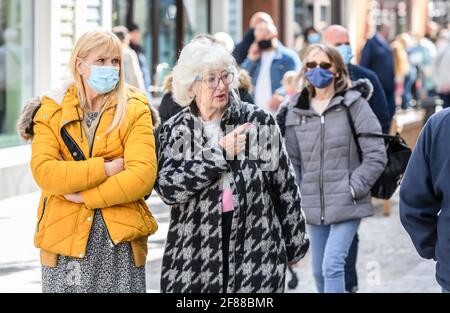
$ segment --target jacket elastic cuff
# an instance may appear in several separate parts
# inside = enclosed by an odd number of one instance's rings
[[[88,188],[90,189],[97,186],[105,181],[107,178],[105,171],[104,160],[102,157],[95,157],[97,158],[88,159]]]

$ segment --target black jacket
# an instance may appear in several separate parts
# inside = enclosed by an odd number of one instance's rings
[[[238,65],[242,64],[242,63],[247,57],[249,48],[255,40],[254,31],[253,27],[247,31],[244,35],[242,41],[236,45],[234,50],[232,54],[235,58]]]
[[[349,64],[348,67],[349,74],[352,81],[356,81],[360,79],[368,79],[372,85],[373,91],[371,95],[368,100],[369,105],[377,117],[379,121],[382,128],[383,133],[388,133],[390,128],[391,120],[387,101],[385,93],[381,84],[378,78],[374,72],[370,70],[354,64]]]

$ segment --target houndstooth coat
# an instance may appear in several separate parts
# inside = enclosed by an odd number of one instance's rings
[[[171,207],[171,218],[165,251],[162,263],[161,286],[162,292],[197,292],[223,292],[222,279],[221,185],[220,178],[224,172],[231,173],[233,178],[231,182],[234,206],[229,249],[229,275],[227,292],[284,292],[285,274],[288,261],[300,260],[305,254],[309,246],[309,240],[305,232],[305,220],[301,209],[299,189],[296,184],[294,171],[281,138],[278,126],[271,115],[253,105],[231,99],[221,121],[221,126],[224,131],[227,125],[237,125],[247,121],[256,126],[261,125],[271,126],[272,132],[266,135],[271,136],[266,149],[270,149],[274,138],[280,142],[280,149],[276,156],[275,165],[269,170],[263,171],[268,163],[267,158],[262,161],[264,152],[258,151],[259,160],[249,157],[251,148],[247,148],[245,159],[231,161],[226,159],[220,145],[208,146],[199,123],[198,113],[195,103],[170,119],[162,126],[159,136],[159,171],[156,190],[164,202]],[[180,143],[187,144],[186,153],[181,159],[176,152],[180,151]],[[248,147],[252,146],[252,139],[249,139]]]

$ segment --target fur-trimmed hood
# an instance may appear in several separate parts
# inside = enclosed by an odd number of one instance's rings
[[[355,81],[352,81],[351,86],[345,93],[334,96],[342,96],[346,105],[349,105],[355,101],[360,97],[364,98],[367,102],[371,98],[374,89],[372,83],[367,79],[363,78]],[[282,135],[284,136],[285,130],[285,123],[286,115],[289,109],[295,107],[304,110],[310,110],[310,106],[309,93],[307,87],[303,91],[292,97],[291,101],[285,105],[280,108],[276,116],[276,120],[280,127]]]
[[[68,90],[74,83],[70,81],[65,82],[59,87],[43,94],[40,96],[29,99],[25,104],[16,125],[16,129],[20,137],[26,142],[31,141],[34,135],[33,128],[33,120],[39,108],[40,108],[42,99],[45,97],[49,98],[53,100],[58,104],[61,105],[65,95]],[[150,103],[149,106],[151,112],[153,124],[155,129],[159,127],[160,123],[160,117],[158,112]]]
[[[362,78],[355,81],[353,81],[350,90],[354,90],[359,92],[363,98],[367,101],[371,98],[373,94],[374,88],[372,84],[369,79],[363,78]]]

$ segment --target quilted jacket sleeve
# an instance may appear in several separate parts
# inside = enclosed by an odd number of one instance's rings
[[[356,199],[358,199],[368,194],[370,190],[384,170],[387,163],[387,157],[383,139],[371,137],[359,137],[359,142],[361,147],[363,160],[359,167],[355,169],[351,175],[350,183],[355,193]],[[351,106],[352,115],[355,122],[355,126],[357,134],[364,133],[381,133],[381,128],[380,123],[368,104],[364,99],[361,98]]]
[[[152,119],[150,110],[147,104],[141,102],[141,105],[135,105],[136,109],[131,120],[127,133],[124,139],[124,170],[117,174],[108,178],[101,184],[93,188],[82,192],[82,195],[86,206],[91,209],[103,208],[134,201],[141,199],[152,190],[156,179],[157,169],[155,142]]]
[[[52,110],[48,109],[44,102],[34,118],[34,138],[32,144],[32,155],[30,165],[32,173],[37,184],[44,191],[56,195],[61,195],[74,193],[94,187],[105,181],[106,177],[104,169],[104,159],[100,157],[94,158],[84,161],[64,161],[59,159],[60,145],[54,132],[50,124]]]

